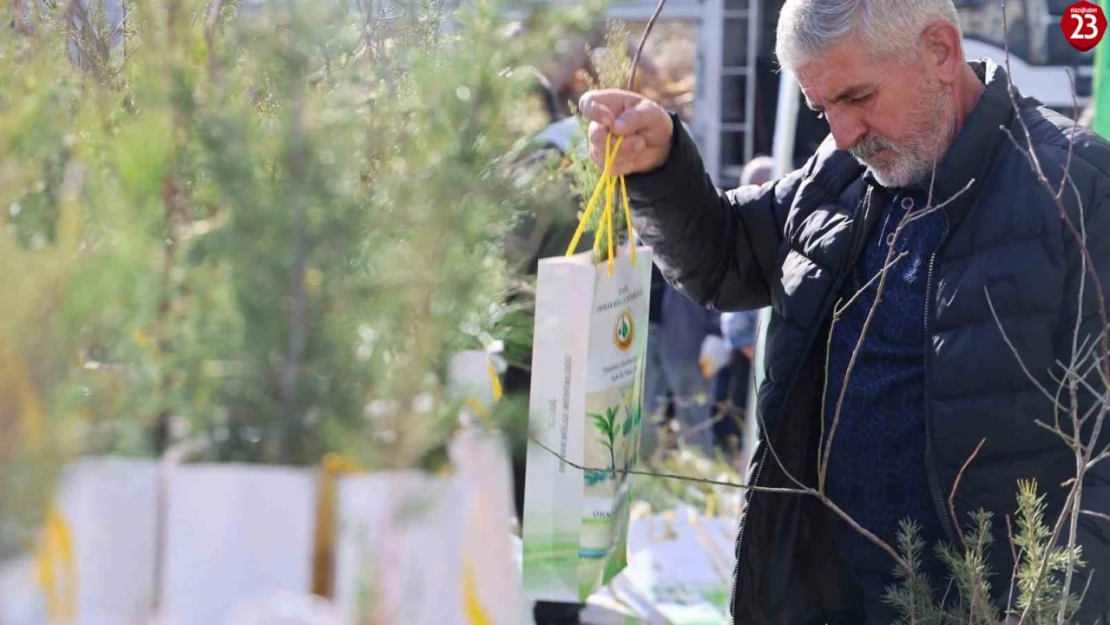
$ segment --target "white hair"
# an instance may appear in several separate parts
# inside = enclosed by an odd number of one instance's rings
[[[776,53],[780,66],[789,70],[797,70],[836,44],[855,36],[864,44],[872,55],[883,58],[899,58],[918,41],[918,37],[929,24],[937,20],[947,20],[960,29],[959,16],[952,0],[786,0],[780,14],[776,32]]]

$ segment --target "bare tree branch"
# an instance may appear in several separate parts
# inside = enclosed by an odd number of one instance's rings
[[[958,473],[951,488],[948,500],[950,514],[955,528],[960,526],[955,506],[955,499],[959,486],[964,474],[968,467],[974,460],[977,456],[985,443],[987,439],[983,438],[976,447],[964,463]],[[962,548],[967,549],[963,543],[962,533],[957,530],[956,534]]]

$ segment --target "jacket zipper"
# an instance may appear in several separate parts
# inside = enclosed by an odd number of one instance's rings
[[[848,226],[848,235],[850,242],[850,247],[838,270],[838,275],[823,306],[823,311],[818,318],[823,319],[833,304],[845,278],[848,264],[856,254],[858,245],[856,225],[861,213],[860,209],[870,201],[871,193],[870,187],[855,207],[852,219]],[[738,532],[735,550],[736,562],[734,566],[730,603],[730,618],[734,624],[738,593],[737,589],[740,559],[747,520],[748,509],[755,492],[750,490],[746,494],[746,501]],[[821,325],[815,324],[806,339],[807,351],[792,370],[784,397],[788,395],[790,390],[794,385],[803,366]],[[758,486],[766,461],[769,432],[762,432],[760,438],[764,439],[759,451],[757,467],[749,486]],[[776,416],[776,422],[782,415],[785,405]],[[758,396],[756,403],[758,411]]]
[[[944,231],[940,242],[930,257],[927,279],[924,318],[925,403],[925,418],[926,440],[925,446],[927,479],[930,485],[934,504],[942,526],[950,541],[956,544],[956,533],[948,513],[936,468],[935,450],[932,438],[932,374],[931,369],[932,357],[932,317],[934,309],[932,302],[933,297],[934,273],[936,258],[948,235],[949,229],[949,219],[946,211],[941,210],[941,214],[944,219]]]

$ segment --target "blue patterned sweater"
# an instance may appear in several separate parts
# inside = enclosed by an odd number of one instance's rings
[[[826,492],[833,501],[863,526],[897,549],[896,539],[900,520],[909,517],[919,522],[927,546],[921,556],[934,589],[947,577],[934,559],[933,543],[944,535],[930,497],[925,468],[925,302],[930,257],[944,235],[944,217],[938,211],[911,222],[897,240],[895,256],[904,251],[906,255],[893,266],[886,279],[881,300],[852,371],[829,462]],[[886,587],[896,582],[893,558],[837,518],[836,546],[851,574],[871,602],[880,602]],[[905,212],[923,209],[928,196],[914,192],[895,196],[867,241],[857,263],[846,278],[841,295],[845,303],[877,274],[886,262],[890,239]],[[831,335],[825,431],[828,436],[848,364],[876,295],[877,278],[838,320]]]

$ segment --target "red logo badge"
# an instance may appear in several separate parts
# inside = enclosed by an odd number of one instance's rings
[[[1061,20],[1061,28],[1068,43],[1081,52],[1087,52],[1094,48],[1101,40],[1107,28],[1107,19],[1101,7],[1086,0],[1082,0],[1069,6],[1065,10]]]

